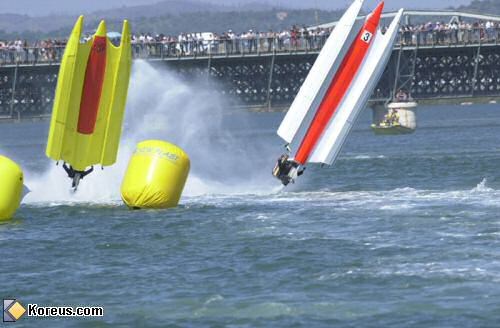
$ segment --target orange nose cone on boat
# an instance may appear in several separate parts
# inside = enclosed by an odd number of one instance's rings
[[[376,8],[371,14],[366,23],[365,28],[369,24],[375,27],[375,29],[378,25],[380,21],[382,12],[384,8],[384,1],[383,1],[379,3],[379,4]]]
[[[105,21],[102,21],[94,37],[86,69],[78,122],[78,127],[77,131],[82,134],[92,134],[94,131],[98,113],[105,75],[106,63],[106,50],[107,46],[106,29]]]

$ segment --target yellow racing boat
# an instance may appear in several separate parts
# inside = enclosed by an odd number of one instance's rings
[[[83,24],[83,16],[80,16],[68,41],[60,67],[46,152],[47,156],[56,161],[63,161],[69,177],[73,179],[73,186],[76,190],[80,179],[91,172],[93,165],[109,166],[115,163],[117,155],[121,133],[132,63],[130,26],[128,22],[124,21],[121,39],[121,43],[118,47],[112,44],[106,34],[106,23],[102,21],[93,37],[82,44],[81,39]]]

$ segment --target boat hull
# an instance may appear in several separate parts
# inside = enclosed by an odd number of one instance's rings
[[[372,126],[371,128],[376,135],[394,135],[411,134],[415,132],[415,129],[403,126],[396,126],[386,127],[376,126]]]

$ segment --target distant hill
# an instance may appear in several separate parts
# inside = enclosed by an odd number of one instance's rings
[[[181,32],[199,32],[210,31],[220,33],[231,29],[237,32],[242,32],[251,29],[258,31],[267,31],[271,29],[277,31],[289,28],[293,25],[312,25],[318,22],[321,23],[335,21],[340,17],[341,12],[337,12],[308,10],[283,10],[271,9],[271,10],[248,12],[234,11],[230,12],[200,13],[186,13],[181,15],[156,17],[141,19],[135,22],[135,31],[139,33],[143,32],[162,33],[173,35],[177,35]]]
[[[75,22],[75,17],[67,16],[55,16],[35,17],[31,17],[26,15],[10,14],[0,14],[0,31],[7,34],[16,34],[26,32],[46,32],[60,28],[63,26],[67,26]]]
[[[458,10],[463,11],[486,14],[500,15],[500,0],[485,0],[481,1],[477,0],[473,0],[469,5],[457,7]]]
[[[202,2],[183,0],[165,0],[152,5],[126,6],[84,14],[87,21],[96,21],[102,18],[120,20],[126,18],[130,20],[148,17],[155,17],[167,15],[177,15],[185,13],[200,12],[221,12],[233,10],[235,9],[227,6],[215,5]],[[31,17],[26,15],[10,14],[0,14],[0,31],[14,34],[29,31],[37,31],[43,33],[54,31],[71,25],[77,18],[70,15],[52,15],[40,17]]]
[[[85,15],[85,28],[88,33],[95,30],[100,19],[106,19],[109,30],[120,31],[123,19],[129,19],[134,33],[149,33],[156,34],[177,35],[182,32],[201,32],[210,31],[220,33],[230,28],[236,31],[241,32],[250,29],[266,31],[270,29],[275,31],[288,28],[292,25],[309,25],[334,21],[340,17],[343,10],[330,11],[309,9],[288,9],[281,7],[275,7],[259,2],[235,5],[212,4],[195,0],[164,0],[152,5],[128,6],[94,12]],[[41,17],[31,17],[26,15],[8,14],[0,14],[0,39],[10,40],[19,38],[31,40],[51,38],[64,38],[68,36],[77,17],[69,15],[53,15]],[[496,14],[500,15],[500,0],[473,0],[470,5],[455,8],[462,11]],[[286,0],[277,3],[287,4]]]
[[[130,20],[145,17],[155,17],[167,15],[176,15],[195,12],[221,12],[234,10],[234,7],[221,5],[217,5],[203,2],[181,0],[168,0],[164,1],[161,1],[155,4],[134,6],[124,6],[116,8],[94,12],[88,15],[89,17],[96,18],[103,17],[121,19],[125,17]]]
[[[167,0],[155,4],[115,8],[110,10],[98,11],[85,15],[85,25],[86,31],[91,31],[96,28],[100,19],[106,19],[109,30],[120,31],[123,18],[129,19],[134,33],[146,33],[176,35],[182,32],[192,32],[205,31],[222,32],[230,28],[236,31],[244,31],[249,29],[274,30],[288,28],[292,25],[308,25],[332,21],[339,18],[343,11],[327,11],[308,9],[289,10],[281,8],[276,8],[258,2],[235,6],[215,5],[203,2],[181,0]],[[19,38],[31,40],[46,38],[62,38],[67,37],[77,17],[64,15],[54,15],[42,17],[32,17],[24,15],[6,14],[0,14],[0,39],[14,39]]]

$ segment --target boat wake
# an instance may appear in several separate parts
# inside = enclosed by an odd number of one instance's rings
[[[334,208],[338,210],[366,210],[404,212],[411,210],[417,210],[421,207],[436,206],[470,205],[499,207],[500,190],[496,190],[487,186],[487,180],[483,179],[478,185],[471,189],[457,190],[420,190],[408,187],[382,191],[333,191],[325,190],[321,191],[293,192],[278,188],[266,194],[246,194],[242,195],[234,194],[230,195],[218,194],[207,196],[191,196],[186,198],[187,203],[203,203],[215,206],[224,206],[280,204],[289,208],[294,207],[300,208],[304,206],[318,208]]]

